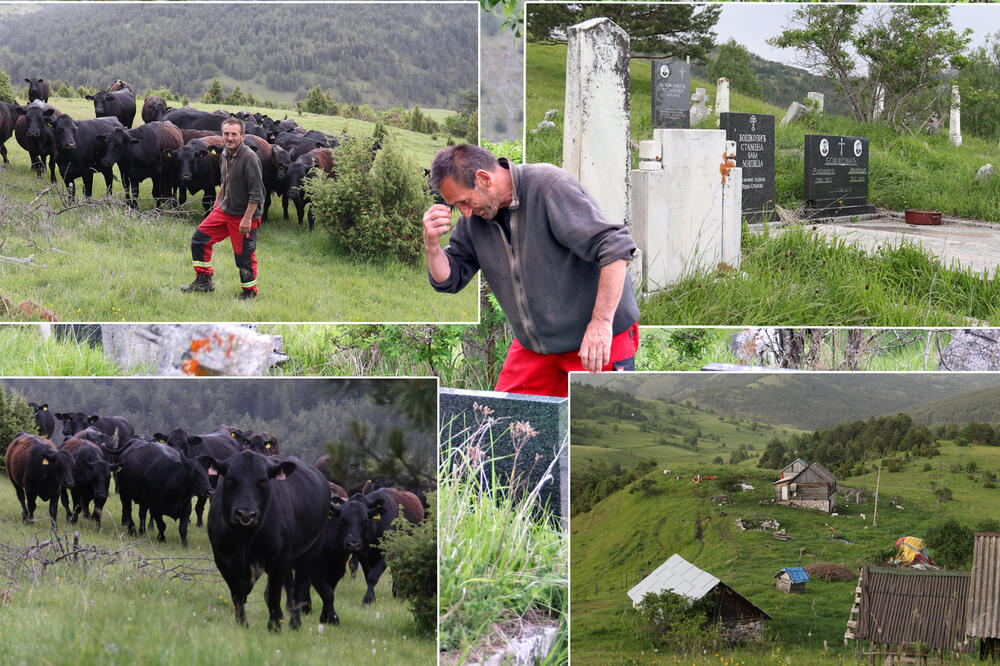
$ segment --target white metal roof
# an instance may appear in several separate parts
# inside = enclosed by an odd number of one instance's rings
[[[719,579],[689,563],[678,554],[674,554],[627,593],[634,605],[639,604],[644,596],[651,592],[657,594],[665,590],[669,590],[693,600],[700,599],[719,583]]]

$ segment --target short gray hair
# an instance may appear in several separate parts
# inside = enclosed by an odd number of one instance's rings
[[[475,188],[475,175],[477,171],[482,170],[490,172],[499,165],[498,158],[487,150],[476,145],[468,144],[460,144],[443,148],[435,155],[430,172],[429,183],[432,189],[439,189],[441,184],[447,177],[464,187],[469,188]]]
[[[241,134],[245,134],[246,130],[244,121],[236,116],[231,115],[223,121],[221,125],[239,125],[241,132]]]

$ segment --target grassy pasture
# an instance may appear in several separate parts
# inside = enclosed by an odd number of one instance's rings
[[[666,477],[659,468],[571,519],[571,563],[572,658],[574,663],[810,664],[851,663],[860,657],[842,643],[857,581],[830,583],[814,579],[803,594],[785,594],[775,590],[774,575],[783,567],[821,561],[841,564],[854,570],[874,552],[892,549],[898,536],[922,536],[929,525],[951,516],[970,526],[1000,510],[1000,489],[983,488],[983,479],[951,468],[975,459],[980,470],[1000,467],[1000,448],[976,446],[960,447],[943,440],[940,457],[911,459],[900,472],[881,474],[877,527],[873,526],[875,474],[839,479],[839,485],[864,489],[869,497],[859,505],[838,500],[837,515],[771,504],[773,471],[756,469],[756,457],[735,466],[708,462],[717,455],[728,456],[740,443],[753,442],[755,435],[744,422],[733,423],[677,405],[670,405],[683,428],[701,427],[705,436],[696,453],[673,445],[644,448],[638,429],[626,421],[612,437],[593,419],[575,419],[570,463],[575,477],[593,460],[617,461],[630,468],[640,448],[643,458],[653,457],[673,473]],[[691,656],[643,649],[623,627],[631,603],[625,592],[675,552],[716,576],[771,615],[763,643]],[[692,483],[694,473],[720,475],[739,470],[755,490],[730,494],[733,504],[716,505],[711,498],[721,492],[715,482]],[[774,541],[769,531],[738,531],[735,518],[775,518],[794,540]],[[931,489],[933,483],[953,489],[953,500],[938,503]],[[647,478],[654,484],[648,493],[627,491]],[[587,433],[598,427],[602,435],[577,436],[581,424]],[[894,497],[904,509],[889,506]],[[709,436],[720,434],[719,443]]]
[[[435,640],[417,635],[410,611],[391,595],[391,574],[387,571],[376,587],[377,602],[365,609],[359,603],[366,589],[362,577],[351,580],[348,573],[335,590],[340,627],[319,627],[317,611],[303,618],[303,628],[293,632],[286,625],[278,635],[267,632],[267,610],[263,598],[266,576],[258,580],[247,602],[248,629],[236,625],[229,591],[215,567],[205,528],[189,527],[189,549],[181,548],[175,522],[168,519],[165,544],[147,536],[131,538],[118,529],[122,511],[117,494],[109,497],[100,531],[86,519],[69,529],[60,507],[58,534],[71,544],[73,530],[79,530],[81,548],[95,547],[118,556],[83,556],[75,564],[70,557],[44,568],[36,561],[21,558],[30,546],[52,539],[46,502],[36,508],[34,525],[22,524],[19,504],[7,477],[0,479],[0,590],[6,599],[1,609],[4,621],[0,627],[0,662],[30,664],[175,664],[262,663],[310,664],[361,659],[390,664],[428,664],[435,660]],[[177,566],[197,580],[186,580],[167,571]],[[59,555],[59,550],[43,550],[42,556],[51,560]]]
[[[193,278],[189,252],[191,234],[204,215],[198,196],[177,211],[153,210],[150,180],[140,186],[140,212],[124,209],[116,173],[114,197],[71,209],[63,197],[61,184],[37,198],[50,184],[31,173],[27,154],[12,139],[6,143],[12,164],[0,172],[4,193],[0,198],[0,240],[4,257],[35,257],[31,265],[0,262],[0,291],[15,304],[28,299],[55,312],[61,321],[219,321],[356,322],[431,321],[468,322],[477,321],[476,291],[470,288],[458,295],[437,294],[428,284],[425,266],[388,261],[377,264],[362,263],[343,256],[329,234],[320,228],[312,234],[297,225],[293,205],[288,220],[282,220],[280,201],[273,201],[268,220],[258,231],[259,298],[252,302],[236,301],[240,283],[227,239],[213,247],[216,289],[213,294],[183,294],[178,288]],[[373,124],[358,120],[289,112],[301,125],[333,133],[371,134]],[[391,128],[417,166],[428,166],[434,153],[447,139]],[[52,104],[77,120],[92,117],[94,108],[86,99],[51,99]],[[95,195],[104,194],[103,176],[95,177]],[[194,105],[207,111],[218,105]]]

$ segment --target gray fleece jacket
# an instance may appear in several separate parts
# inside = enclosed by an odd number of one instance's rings
[[[636,246],[624,225],[611,224],[599,210],[595,201],[568,172],[549,164],[511,165],[501,157],[501,164],[511,171],[515,195],[509,207],[511,239],[509,245],[498,219],[486,220],[478,216],[461,217],[453,229],[445,252],[451,268],[449,280],[439,283],[429,276],[432,286],[438,291],[456,293],[481,269],[521,345],[542,355],[578,350],[593,312],[601,267],[621,259],[630,260]],[[638,320],[639,313],[630,278],[626,272],[619,303],[612,322],[614,336],[625,331]]]

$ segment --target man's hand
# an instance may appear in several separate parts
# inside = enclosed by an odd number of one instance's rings
[[[249,235],[252,227],[252,220],[250,217],[244,216],[241,220],[239,227],[239,233],[244,236]]]
[[[612,335],[612,320],[602,321],[593,319],[589,322],[580,346],[579,355],[584,369],[592,373],[597,373],[601,371],[602,367],[608,364],[610,360]]]
[[[451,229],[451,210],[449,206],[438,204],[434,204],[425,213],[423,217],[423,236],[425,248],[439,247],[440,243],[440,237]]]

